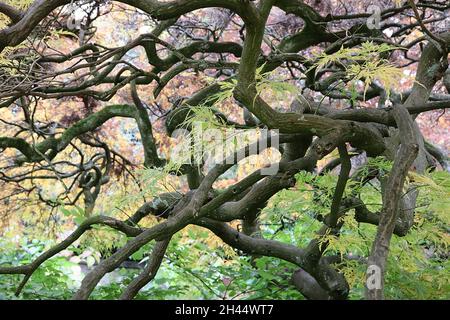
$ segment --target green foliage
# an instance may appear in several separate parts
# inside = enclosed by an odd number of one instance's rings
[[[357,82],[362,81],[364,85],[363,91],[365,95],[371,83],[378,80],[385,89],[388,96],[389,96],[391,89],[397,85],[402,73],[401,69],[396,67],[387,60],[380,57],[390,51],[401,48],[384,43],[380,44],[376,44],[368,41],[361,44],[361,46],[348,48],[343,47],[334,53],[330,54],[323,52],[316,55],[313,61],[313,66],[309,71],[314,68],[317,72],[332,64],[337,65],[344,68],[352,91],[354,92]]]
[[[219,105],[227,100],[231,99],[233,97],[233,93],[238,83],[236,79],[232,79],[229,81],[222,81],[218,82],[213,78],[206,78],[207,82],[211,85],[215,83],[219,85],[220,89],[219,91],[207,97],[206,99],[201,106],[210,105]]]
[[[188,240],[180,234],[175,235],[171,243],[163,263],[155,279],[146,286],[135,299],[153,299],[157,300],[178,299],[302,299],[301,295],[292,287],[288,285],[288,280],[294,268],[291,264],[272,258],[263,257],[255,260],[248,256],[241,256],[230,252],[230,248],[223,246],[215,247],[208,242],[212,234],[202,229],[197,228],[190,230]],[[22,276],[14,275],[0,275],[0,299],[70,299],[80,284],[81,276],[74,273],[80,267],[76,264],[69,262],[63,256],[57,256],[44,263],[31,278],[18,298],[13,295]],[[140,271],[136,269],[127,269],[121,268],[108,275],[108,280],[94,290],[91,299],[117,299],[126,287]],[[0,264],[10,264],[12,260],[17,266],[30,262],[48,246],[40,242],[35,241],[30,244],[22,244],[20,250],[13,250],[11,243],[7,245],[2,243],[3,247],[0,257]],[[143,247],[130,258],[144,265],[154,244],[150,244]],[[80,254],[86,250],[72,247],[71,250]],[[87,264],[89,269],[94,266]]]
[[[302,299],[301,295],[289,282],[290,277],[297,267],[289,263],[271,257],[250,257],[227,246],[209,232],[199,227],[191,227],[174,235],[157,277],[141,291],[136,299]],[[431,172],[421,175],[410,172],[407,187],[420,189],[414,226],[405,237],[394,236],[391,243],[386,278],[386,297],[392,299],[450,299],[448,249],[450,242],[448,233],[450,197],[450,174],[443,172]],[[311,239],[317,238],[317,232],[322,225],[317,218],[327,214],[337,178],[332,172],[321,176],[303,172],[296,175],[297,183],[294,188],[277,193],[262,213],[262,235],[266,238],[305,247]],[[343,226],[338,237],[329,234],[319,239],[323,243],[327,242],[325,255],[342,257],[341,261],[334,266],[344,274],[351,288],[350,299],[363,299],[366,267],[364,259],[369,255],[377,227],[355,221],[354,210],[350,211],[339,219]],[[45,263],[38,269],[25,287],[20,299],[68,299],[79,285],[81,277],[75,277],[73,271],[77,266],[59,254]],[[90,268],[113,249],[108,243],[122,244],[128,239],[107,228],[92,229],[83,241],[69,248]],[[0,265],[21,265],[30,262],[51,245],[51,242],[21,242],[19,250],[16,244],[1,241]],[[115,271],[109,280],[94,291],[91,299],[116,299],[140,270],[120,269]],[[352,195],[357,190],[363,200],[374,213],[380,209],[382,191],[376,181],[362,185],[358,180],[348,184],[344,195]],[[22,275],[1,275],[0,280],[0,299],[11,299]],[[392,163],[381,158],[373,158],[357,172],[364,174],[376,169],[383,177],[389,174]],[[153,246],[152,242],[133,254],[131,259],[144,265]],[[68,217],[78,210],[61,209]],[[104,239],[107,234],[118,238],[113,241]],[[96,236],[100,240],[95,243]]]
[[[448,256],[449,238],[448,232],[449,216],[450,174],[445,172],[434,172],[421,175],[411,172],[408,188],[420,188],[414,227],[405,237],[394,236],[391,244],[386,279],[386,297],[393,299],[449,299],[450,289]],[[329,208],[337,177],[331,174],[317,176],[310,173],[302,172],[296,175],[297,183],[295,189],[285,190],[274,196],[271,203],[263,212],[265,221],[269,221],[264,230],[265,237],[288,243],[293,243],[303,248],[312,239],[317,237],[316,233],[321,225],[316,218],[329,212]],[[376,226],[360,223],[354,219],[354,210],[351,210],[339,220],[344,223],[338,238],[330,233],[319,239],[321,243],[328,243],[324,255],[333,256],[337,255],[346,259],[336,265],[337,269],[344,274],[351,288],[350,299],[363,299],[364,295],[365,272],[367,267],[363,261],[370,253],[373,240],[376,233]],[[377,212],[381,206],[381,189],[377,181],[363,185],[358,180],[348,184],[344,196],[357,191],[370,210]],[[387,176],[393,164],[381,158],[369,159],[367,164],[359,169],[359,173],[366,174],[371,170],[377,170],[381,176]],[[313,197],[316,201],[312,202]]]
[[[255,97],[262,95],[267,95],[279,101],[283,101],[292,97],[296,99],[300,98],[300,90],[296,85],[288,82],[281,78],[279,74],[275,71],[267,72],[263,72],[266,65],[265,63],[256,69],[255,74],[255,80],[256,82],[255,87],[257,95]],[[238,83],[237,79],[232,79],[229,81],[223,81],[216,83],[220,86],[220,90],[216,93],[210,96],[205,100],[204,104],[207,105],[213,104],[214,105],[219,105],[225,101],[230,99],[233,97],[233,93]],[[210,84],[214,83],[215,79],[208,79]]]
[[[72,217],[74,222],[78,225],[78,226],[82,224],[82,223],[86,218],[84,209],[78,206],[74,206],[73,208],[67,208],[63,206],[60,206],[59,208],[61,212],[64,216],[68,217]]]
[[[43,300],[52,299],[69,299],[74,288],[75,282],[68,275],[75,265],[63,257],[55,257],[45,262],[36,270],[18,298],[13,295],[24,275],[0,275],[0,300],[21,299]],[[35,240],[30,242],[22,240],[19,251],[14,245],[3,240],[0,240],[0,265],[23,265],[32,261],[51,245],[50,241],[46,243]]]
[[[297,85],[284,81],[275,71],[263,73],[264,68],[266,64],[264,64],[257,69],[255,74],[257,95],[255,98],[260,95],[265,94],[276,99],[278,101],[283,101],[292,97],[299,99],[301,93]]]

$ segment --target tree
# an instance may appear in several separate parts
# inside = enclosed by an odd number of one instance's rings
[[[66,238],[28,264],[0,266],[0,274],[24,274],[17,295],[41,264],[65,249],[96,226],[106,226],[127,235],[128,240],[87,274],[73,298],[87,299],[103,277],[149,243],[155,242],[145,267],[120,295],[124,299],[133,298],[157,273],[173,235],[193,224],[208,229],[225,243],[256,260],[264,256],[274,257],[294,264],[292,281],[305,297],[313,299],[347,299],[349,294],[348,276],[335,264],[354,260],[355,256],[345,256],[333,253],[351,216],[357,223],[377,226],[370,253],[356,259],[368,268],[366,294],[367,299],[382,299],[384,278],[392,235],[405,236],[414,228],[420,183],[434,170],[448,170],[446,154],[426,141],[415,119],[422,112],[447,109],[450,105],[448,12],[450,5],[445,1],[378,1],[379,6],[369,6],[371,1],[346,1],[245,0],[103,1],[35,0],[37,1],[0,1],[1,22],[0,41],[1,84],[0,107],[5,110],[0,144],[3,164],[1,176],[7,199],[17,199],[19,194],[34,198],[44,210],[58,209],[77,218],[78,227]],[[305,247],[266,238],[261,234],[262,212],[271,198],[296,185],[308,189],[315,218],[322,226]],[[177,162],[162,152],[168,148],[168,136],[182,129],[190,139],[203,130],[214,129],[219,133],[232,128],[264,133],[249,142],[233,140],[234,151],[212,165],[205,163],[202,151],[200,161]],[[111,47],[98,21],[134,9],[132,19],[154,27],[148,32],[142,29],[123,45]],[[273,166],[277,169],[268,176],[263,166],[225,187],[217,184],[240,160],[269,147],[278,147],[281,155]],[[120,183],[135,183],[140,192],[130,201],[139,206],[134,212],[105,213],[98,209],[99,201],[106,201],[111,187]],[[371,184],[381,188],[382,204],[375,212],[364,200],[363,193]],[[167,179],[182,181],[184,176],[188,180],[157,196],[158,184]],[[211,152],[212,142],[188,140],[187,150],[198,148]],[[126,133],[127,128],[109,120],[130,118],[138,132]],[[158,223],[146,227],[140,222],[149,215],[158,216]],[[52,196],[42,190],[44,181],[53,181]],[[145,56],[145,62],[131,58],[141,47]],[[140,143],[144,157],[136,156],[135,141]],[[414,79],[407,78],[410,70],[416,70]],[[140,178],[136,178],[136,168],[142,168]],[[82,19],[73,20],[73,9]],[[235,228],[237,220],[243,228]]]

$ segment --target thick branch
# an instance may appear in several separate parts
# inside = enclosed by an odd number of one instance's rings
[[[154,279],[161,264],[168,246],[170,242],[170,238],[161,241],[157,241],[150,256],[146,266],[142,273],[131,282],[124,291],[120,297],[121,300],[129,300],[133,299],[144,286],[152,280]]]
[[[369,299],[383,299],[383,286],[384,276],[390,241],[394,230],[395,229],[404,182],[409,169],[416,157],[418,152],[418,143],[415,134],[414,124],[407,110],[401,105],[394,106],[394,114],[400,133],[401,145],[396,157],[383,194],[383,207],[381,211],[377,233],[368,262],[369,267],[374,266],[378,267],[381,273],[376,276],[381,277],[381,288],[377,288],[367,287],[366,296]]]

